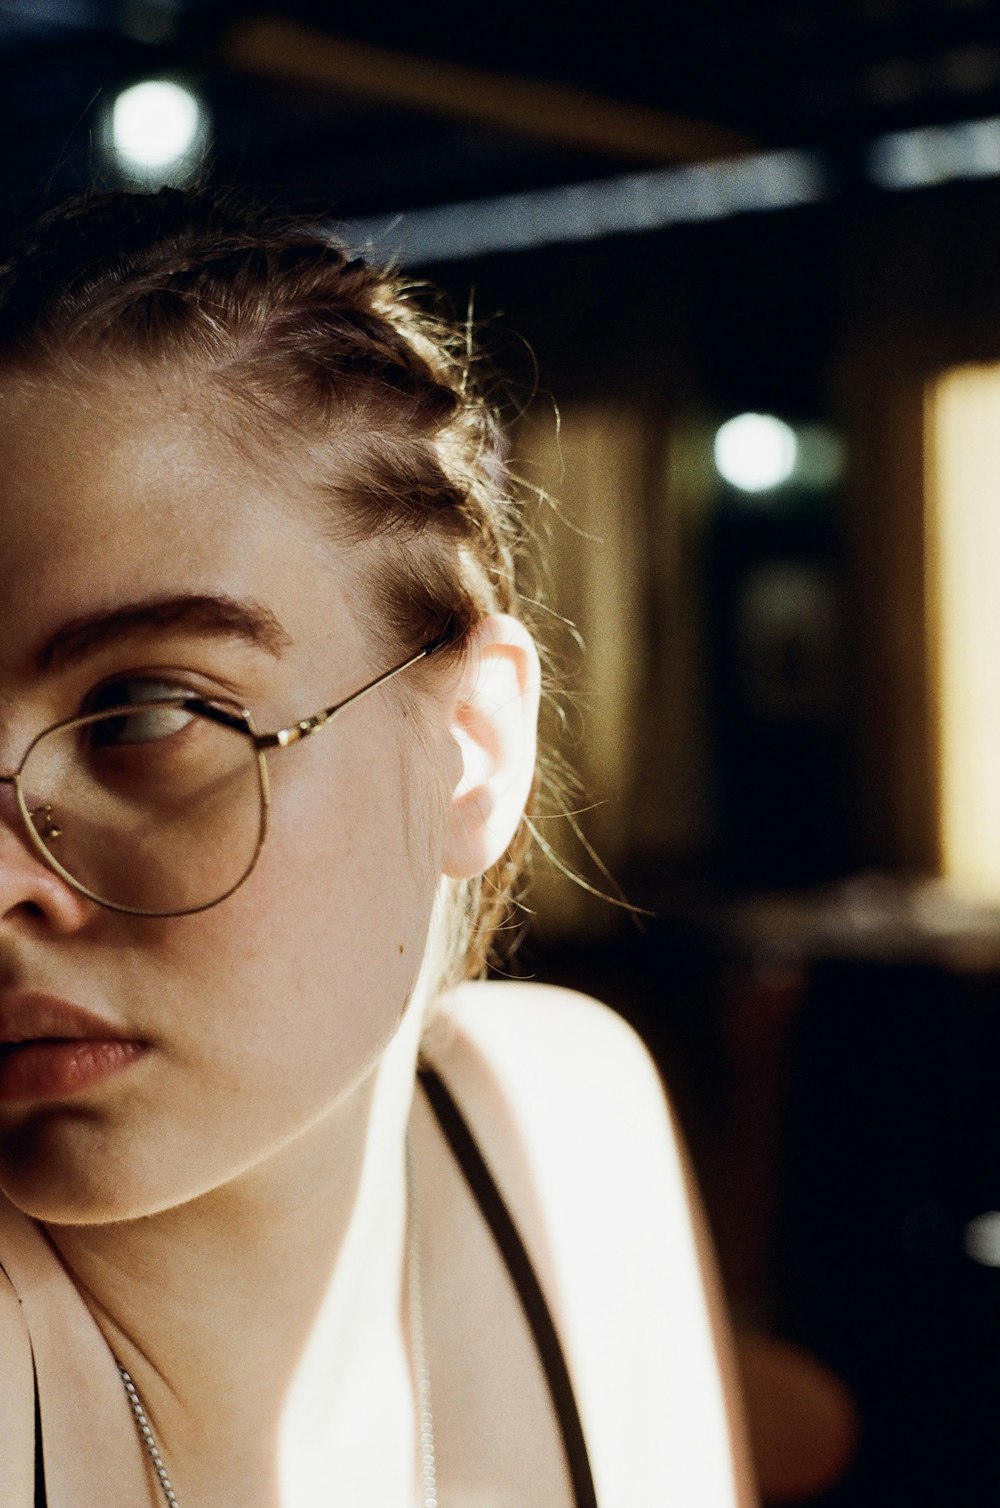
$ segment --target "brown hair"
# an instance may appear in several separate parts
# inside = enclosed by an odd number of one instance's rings
[[[374,584],[378,630],[403,653],[445,633],[457,654],[477,620],[491,611],[518,611],[515,560],[522,532],[521,507],[506,477],[498,421],[472,380],[466,342],[394,276],[348,254],[320,225],[247,206],[229,198],[166,189],[157,194],[90,195],[49,211],[31,225],[0,268],[0,357],[17,365],[84,369],[92,361],[167,360],[209,374],[238,414],[249,411],[270,438],[280,430],[303,445],[331,507],[333,532],[359,539],[376,537],[386,546]],[[500,863],[478,880],[454,886],[443,984],[482,974],[515,901],[529,843],[530,821],[525,817]]]

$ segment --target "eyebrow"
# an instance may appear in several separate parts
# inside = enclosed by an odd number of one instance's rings
[[[75,618],[63,624],[46,640],[34,659],[39,671],[62,669],[123,638],[145,632],[161,630],[177,630],[214,637],[241,639],[278,657],[291,643],[291,639],[272,612],[261,604],[220,596],[192,594],[181,594],[126,604],[111,610]]]

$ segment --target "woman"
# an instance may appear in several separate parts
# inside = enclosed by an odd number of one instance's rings
[[[47,216],[24,237],[0,284],[0,773],[0,1356],[0,1503],[204,1508],[392,1508],[396,1505],[726,1505],[745,1500],[683,1170],[656,1076],[634,1036],[604,1007],[557,990],[474,981],[516,875],[534,774],[539,667],[512,585],[516,527],[489,418],[452,346],[387,276],[345,256],[316,230],[172,194],[88,200]]]

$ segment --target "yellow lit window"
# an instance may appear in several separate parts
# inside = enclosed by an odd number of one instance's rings
[[[1000,365],[955,367],[928,387],[926,415],[926,551],[929,669],[936,742],[939,852],[942,874],[987,899],[1000,899]]]

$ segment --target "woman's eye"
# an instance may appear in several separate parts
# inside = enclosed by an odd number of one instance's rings
[[[106,748],[160,741],[185,729],[192,721],[192,712],[177,699],[193,695],[189,689],[155,681],[131,679],[105,683],[91,696],[87,710],[89,714],[107,711],[108,715],[88,725],[88,737],[91,748]],[[137,704],[134,711],[124,710],[132,703]],[[163,701],[162,707],[147,704]]]

